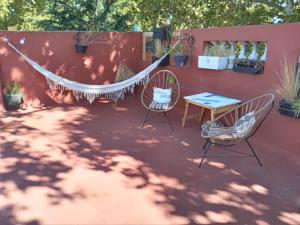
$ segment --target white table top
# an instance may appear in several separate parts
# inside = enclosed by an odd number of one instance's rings
[[[184,99],[192,101],[198,103],[209,106],[209,107],[218,108],[230,105],[237,104],[241,102],[241,100],[231,98],[215,94],[207,92],[202,92],[204,93],[201,93],[189,96],[185,96]]]

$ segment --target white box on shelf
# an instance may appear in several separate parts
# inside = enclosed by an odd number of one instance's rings
[[[217,70],[222,70],[227,68],[228,62],[228,57],[209,56],[208,56],[198,56],[198,68],[208,69]]]

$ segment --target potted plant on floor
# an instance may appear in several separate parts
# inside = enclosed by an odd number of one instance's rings
[[[279,113],[287,116],[300,119],[300,98],[299,94],[300,86],[300,68],[296,69],[296,65],[293,61],[289,61],[285,58],[283,62],[281,65],[281,69],[280,73],[277,73],[278,78],[279,80],[279,84],[276,88],[275,90],[276,92],[282,99],[279,104]]]
[[[264,62],[259,60],[240,59],[235,59],[234,62],[233,71],[236,72],[252,74],[262,74],[264,69]]]
[[[228,57],[229,53],[224,43],[212,42],[210,47],[208,49],[207,55],[203,55],[198,57],[198,68],[207,69],[218,70],[222,70],[227,68],[228,62]]]
[[[176,65],[177,66],[181,67],[186,65],[188,59],[188,55],[186,53],[184,45],[181,43],[180,43],[175,46],[175,47],[172,51],[172,52],[174,56],[173,58]]]
[[[4,101],[5,105],[8,110],[15,110],[20,108],[20,106],[23,102],[23,95],[20,91],[21,83],[14,81],[12,81],[4,86],[4,95],[3,93]]]

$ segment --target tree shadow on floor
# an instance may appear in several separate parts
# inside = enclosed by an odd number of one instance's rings
[[[46,149],[63,153],[70,163],[60,159],[55,161],[46,153],[31,151],[34,147],[29,137],[25,141],[20,138],[35,129],[24,124],[28,119],[27,115],[22,120],[20,126],[15,129],[20,131],[7,130],[4,140],[2,156],[4,160],[13,159],[14,163],[4,166],[5,171],[1,177],[1,183],[13,182],[18,190],[25,191],[30,187],[46,187],[52,191],[53,195],[48,195],[48,200],[53,204],[61,204],[65,199],[72,200],[79,198],[84,198],[89,194],[82,192],[69,193],[59,184],[63,179],[59,174],[68,174],[74,169],[76,162],[82,163],[91,170],[105,172],[108,176],[113,172],[118,172],[126,178],[123,182],[131,189],[148,189],[152,194],[151,201],[167,216],[180,224],[281,224],[287,221],[291,224],[296,224],[297,205],[292,201],[298,195],[297,186],[300,177],[295,164],[275,165],[281,155],[273,155],[273,159],[263,157],[266,167],[260,168],[253,159],[238,159],[228,158],[209,159],[202,169],[197,168],[201,155],[200,149],[203,144],[199,132],[194,128],[179,129],[180,124],[175,122],[176,132],[171,132],[167,126],[149,125],[142,130],[139,125],[144,115],[142,107],[134,101],[125,101],[115,106],[109,104],[95,105],[88,107],[58,107],[39,114],[45,119],[49,114],[58,113],[62,114],[55,122],[59,127],[56,131],[65,135],[61,142],[47,143]],[[10,209],[6,219],[8,223],[16,217],[18,209]],[[13,190],[7,189],[4,184],[3,194],[8,198],[13,194]],[[50,138],[52,134],[38,130],[35,135],[41,134]],[[10,142],[10,134],[17,135],[18,141]],[[31,175],[37,176],[36,180],[29,180]],[[189,145],[182,145],[183,141]]]

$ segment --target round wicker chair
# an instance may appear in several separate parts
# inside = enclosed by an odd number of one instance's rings
[[[150,77],[142,92],[141,97],[141,101],[143,105],[148,111],[142,124],[142,127],[144,127],[145,123],[153,119],[162,113],[167,120],[170,126],[171,130],[174,130],[171,122],[167,114],[176,104],[178,102],[180,94],[180,88],[179,83],[176,76],[171,71],[167,70],[160,70],[154,74]],[[154,88],[170,89],[172,90],[171,95],[171,102],[168,104],[158,104],[153,101],[153,96]],[[150,118],[150,112],[158,113]]]
[[[244,155],[253,156],[257,159],[258,163],[262,166],[262,164],[250,143],[248,139],[254,135],[274,106],[275,95],[269,93],[252,99],[221,115],[212,121],[208,121],[202,125],[202,129],[201,136],[207,140],[203,148],[204,150],[204,155],[199,165],[200,168],[207,154],[209,149],[212,145],[226,150],[238,152],[227,148],[237,144],[242,141],[246,142],[252,152],[251,155],[245,153],[237,152]]]

